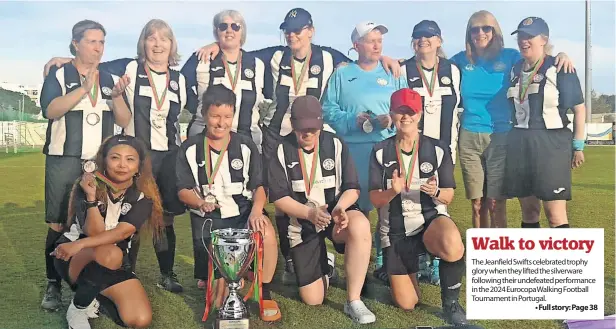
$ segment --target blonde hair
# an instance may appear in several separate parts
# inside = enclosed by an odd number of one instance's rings
[[[499,55],[504,47],[504,40],[501,28],[493,14],[485,10],[481,10],[472,14],[467,24],[465,40],[466,48],[466,56],[470,63],[474,64],[478,56],[474,45],[472,41],[471,32],[471,28],[477,23],[482,23],[488,26],[491,26],[493,30],[493,35],[492,39],[485,49],[484,56],[487,59],[493,59]]]
[[[541,36],[546,42],[546,44],[544,46],[544,54],[549,55],[551,56],[553,51],[554,47],[550,42],[548,37],[544,35],[541,35]]]
[[[160,19],[152,19],[146,24],[142,30],[138,41],[137,50],[138,60],[140,63],[144,63],[146,59],[146,53],[145,49],[146,39],[157,31],[161,31],[171,42],[171,46],[169,58],[169,66],[176,66],[179,64],[180,58],[178,51],[177,41],[170,26],[164,21]]]
[[[218,35],[217,31],[218,29],[218,25],[223,22],[224,18],[227,17],[231,18],[233,21],[241,26],[240,31],[241,35],[240,42],[240,48],[244,45],[246,41],[247,32],[247,28],[245,20],[243,16],[239,11],[233,10],[224,10],[215,15],[213,19],[213,33],[214,37],[218,42]]]

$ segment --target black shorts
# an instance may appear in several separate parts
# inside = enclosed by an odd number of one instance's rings
[[[79,157],[63,156],[57,156],[47,155],[45,163],[45,223],[58,223],[62,224],[66,223],[68,215],[68,207],[70,195],[72,188],[77,179],[82,175],[82,161]]]
[[[519,129],[515,128],[508,134],[507,147],[507,156],[505,174],[504,194],[510,198],[534,196],[543,201],[564,200],[571,200],[571,188],[572,132],[567,128],[551,130],[543,130]]]
[[[326,237],[331,241],[337,253],[344,254],[345,250],[345,244],[333,242],[333,230],[334,226],[332,222],[324,231],[311,235],[302,237],[303,241],[296,246],[290,249],[290,255],[293,261],[298,286],[301,287],[308,285],[320,279],[329,272],[329,270],[325,240]],[[356,204],[355,204],[346,209],[349,211],[354,210],[362,212]],[[331,213],[337,203],[332,203],[327,210]]]
[[[282,141],[283,141],[283,137],[278,134],[265,126],[262,126],[262,133],[263,134],[262,141],[262,163],[264,170],[263,181],[263,185],[266,190],[268,186],[268,173],[269,163],[271,160],[276,158],[277,154],[276,146]]]
[[[424,233],[432,222],[437,218],[442,216],[447,217],[446,215],[438,214],[426,220],[424,227],[420,233],[412,236],[390,236],[390,247],[383,248],[384,262],[385,269],[388,275],[406,275],[416,273],[419,271],[419,256],[427,252],[423,240]]]
[[[111,277],[106,278],[106,283],[110,286],[132,279],[136,278],[135,273],[131,269],[130,262],[126,250],[123,250],[124,257],[123,258],[123,263],[121,268],[117,270],[109,270]],[[62,260],[54,257],[54,266],[59,275],[69,284],[71,290],[76,291],[77,287],[76,283],[71,281],[69,274],[69,269],[72,258],[67,261]],[[71,242],[66,236],[62,235],[56,243],[56,247],[61,244]]]
[[[152,172],[157,184],[161,197],[165,213],[176,216],[183,214],[186,210],[185,205],[179,200],[177,188],[176,169],[176,163],[178,148],[167,151],[151,151],[150,153],[152,165]],[[170,225],[174,223],[165,223],[165,225]]]

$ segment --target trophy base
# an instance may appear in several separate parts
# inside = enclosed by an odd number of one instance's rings
[[[214,324],[214,329],[249,329],[249,319],[226,320],[224,320],[216,319],[215,323]]]

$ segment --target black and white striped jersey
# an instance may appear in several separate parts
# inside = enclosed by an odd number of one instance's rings
[[[205,160],[205,131],[188,138],[183,142],[178,153],[176,168],[177,184],[178,191],[197,188],[203,197],[209,193],[214,195],[221,207],[205,216],[214,219],[229,219],[241,216],[247,218],[252,208],[253,193],[262,183],[262,171],[261,156],[251,138],[245,135],[231,132],[229,145],[223,157],[211,188],[208,183]],[[214,168],[221,152],[211,149],[210,154],[210,168]]]
[[[99,210],[104,220],[106,230],[114,229],[118,224],[124,222],[133,225],[138,232],[142,226],[151,215],[153,204],[152,200],[148,199],[141,191],[139,191],[136,185],[133,185],[125,191],[125,195],[115,200],[109,193],[108,199],[106,204],[99,202]],[[69,231],[64,233],[65,237],[72,241],[86,237],[83,229],[86,223],[87,211],[84,204],[85,196],[81,189],[77,189],[74,206],[74,211],[75,215]],[[116,244],[120,249],[125,250],[129,249],[132,236]]]
[[[102,70],[107,70],[116,76],[129,75],[130,83],[125,91],[124,98],[133,115],[129,124],[125,130],[125,134],[136,137],[142,140],[150,150],[159,151],[167,151],[180,145],[181,139],[179,121],[180,111],[187,105],[187,91],[185,77],[178,71],[169,67],[167,72],[146,71],[147,67],[144,63],[140,63],[136,60],[127,58],[99,64]],[[160,107],[157,103],[157,97],[161,100]],[[154,87],[150,82],[151,77]]]
[[[308,197],[305,185],[301,162],[303,162],[309,179],[315,154],[314,150],[307,151],[299,147],[295,135],[291,134],[285,137],[283,141],[276,148],[276,153],[272,158],[268,168],[269,196],[270,203],[287,196],[305,205],[309,200],[320,206],[327,204],[334,205],[343,192],[350,189],[360,189],[357,173],[352,159],[345,143],[334,134],[326,131],[321,131],[319,139],[319,148],[316,162],[318,166],[314,175],[314,183]],[[316,232],[315,226],[307,220],[291,217],[288,232],[291,248],[301,243],[306,235]],[[300,152],[304,160],[300,162]]]
[[[205,123],[201,114],[203,94],[210,85],[223,85],[234,92],[236,96],[236,106],[232,130],[250,136],[260,150],[262,139],[262,135],[259,123],[259,105],[263,100],[263,93],[265,70],[265,65],[262,60],[241,49],[241,63],[233,62],[225,62],[222,51],[214,60],[205,62],[199,61],[195,53],[191,56],[181,70],[187,81],[188,86],[187,90],[189,96],[188,109],[193,115],[188,130],[188,136],[192,136],[201,132],[205,127]],[[232,80],[236,80],[235,86],[232,86]]]
[[[555,64],[555,57],[546,55],[534,75],[533,70],[527,71],[522,70],[524,60],[520,60],[511,70],[510,79],[510,86],[507,92],[507,96],[513,109],[512,120],[515,128],[528,129],[557,129],[566,128],[569,122],[566,112],[574,106],[585,103],[579,79],[576,73],[566,73],[562,70],[557,72]]]
[[[419,123],[419,127],[425,136],[444,141],[449,147],[452,152],[452,158],[455,164],[459,128],[458,107],[459,109],[461,99],[460,92],[461,74],[457,66],[451,61],[445,58],[440,58],[436,69],[437,73],[434,78],[435,69],[427,69],[419,66],[416,57],[412,57],[401,64],[402,71],[406,76],[409,87],[421,95],[424,106],[423,116]],[[432,82],[434,85],[431,94],[429,86]]]
[[[118,78],[104,71],[99,70],[99,80],[95,92],[96,96],[92,100],[87,94],[71,109],[58,119],[50,119],[47,127],[45,144],[42,152],[47,155],[80,157],[82,159],[90,159],[94,158],[103,140],[114,134],[114,116],[112,110],[111,92]],[[43,84],[40,99],[43,117],[47,118],[47,110],[52,101],[58,97],[61,97],[81,87],[82,77],[72,63],[66,63],[61,68],[52,67]]]
[[[305,63],[306,59],[300,60],[296,59],[292,60],[293,56],[290,47],[272,47],[254,52],[269,66],[272,80],[266,79],[266,85],[270,82],[271,88],[266,86],[265,96],[271,101],[263,118],[263,126],[284,137],[292,131],[290,123],[290,109],[293,102],[298,96],[311,95],[321,99],[329,79],[338,64],[351,61],[348,57],[336,50],[328,47],[312,45],[309,62]],[[301,81],[296,92],[294,81],[294,76]],[[325,129],[333,131],[327,124]],[[304,69],[306,73],[302,77],[301,73]]]
[[[447,206],[428,195],[420,191],[420,185],[425,183],[433,174],[437,179],[437,183],[440,188],[456,188],[451,155],[447,143],[420,134],[418,151],[412,171],[411,184],[408,191],[404,190],[391,200],[389,204],[379,209],[381,221],[381,240],[384,248],[390,245],[389,236],[412,236],[421,232],[427,219],[432,218],[440,214],[447,215]],[[374,145],[370,158],[369,178],[370,182],[370,191],[377,190],[385,190],[390,189],[394,170],[401,172],[403,166],[408,167],[415,155],[401,152],[402,161],[405,163],[401,166],[398,161],[396,135]]]

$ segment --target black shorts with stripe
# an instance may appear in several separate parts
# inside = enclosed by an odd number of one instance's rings
[[[308,285],[320,279],[329,272],[329,268],[327,256],[327,250],[325,240],[327,238],[331,241],[337,253],[344,254],[345,250],[345,243],[334,243],[333,234],[333,230],[334,226],[333,221],[325,230],[310,236],[302,236],[302,242],[298,245],[290,249],[290,253],[293,263],[299,288]],[[352,204],[346,211],[356,210],[361,212],[357,204]],[[330,214],[337,203],[335,201],[327,207]]]
[[[564,200],[571,200],[571,172],[572,150],[572,132],[567,128],[549,130],[541,129],[525,129],[513,128],[509,133],[507,141],[507,156],[505,172],[504,194],[510,198],[534,196],[543,201]]]
[[[68,216],[68,207],[70,195],[73,185],[82,174],[82,161],[79,157],[65,156],[59,156],[47,155],[45,163],[45,219],[46,223],[66,223]]]
[[[424,227],[419,234],[411,236],[390,236],[390,246],[383,249],[384,266],[388,275],[404,275],[416,273],[419,271],[419,256],[422,254],[427,252],[423,240],[424,233],[432,222],[437,218],[442,216],[449,217],[441,214],[436,214],[436,215],[426,219]]]
[[[267,127],[263,125],[262,130],[262,156],[263,180],[262,178],[264,188],[267,190],[268,184],[268,170],[270,161],[271,161],[277,157],[277,151],[276,147],[283,141],[283,137],[278,134]]]
[[[178,148],[174,148],[168,151],[151,151],[150,153],[152,165],[152,172],[157,184],[161,197],[165,213],[177,216],[183,214],[186,210],[185,206],[179,199],[177,194],[176,161],[178,152]],[[170,225],[174,223],[165,223],[165,225]]]

